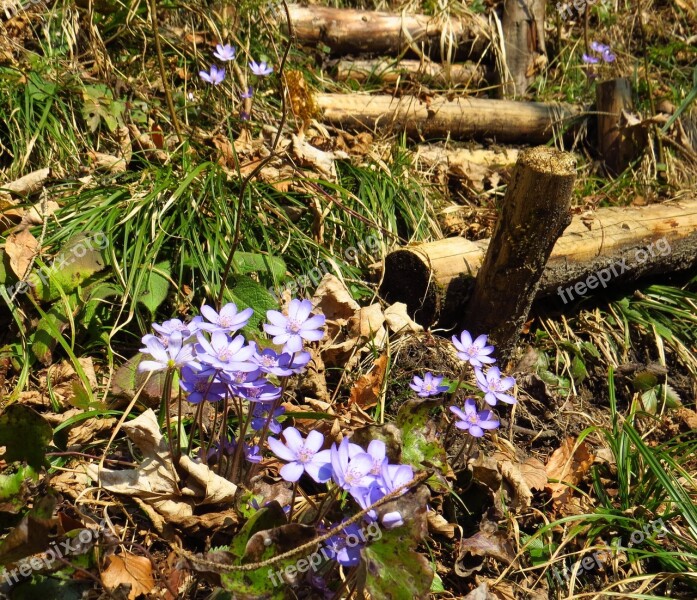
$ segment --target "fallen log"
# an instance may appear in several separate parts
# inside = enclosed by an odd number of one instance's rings
[[[448,148],[427,144],[420,144],[416,146],[415,159],[429,166],[445,166],[450,169],[461,170],[471,164],[475,164],[492,169],[503,169],[511,167],[516,163],[520,150],[503,147],[497,150],[490,149]]]
[[[477,139],[492,138],[500,142],[520,142],[528,144],[544,144],[572,125],[583,112],[583,108],[571,105],[472,98],[457,98],[453,100],[437,97],[421,100],[411,96],[396,98],[389,95],[342,94],[317,94],[315,98],[316,105],[322,111],[324,122],[347,129],[383,129],[387,127],[405,131],[411,137],[430,138]]]
[[[461,17],[440,18],[419,14],[398,14],[385,12],[334,8],[316,6],[304,7],[297,4],[290,4],[290,15],[296,38],[302,44],[325,44],[334,55],[361,53],[400,55],[413,46],[420,49],[424,43],[443,50],[445,55],[482,55],[489,43],[489,26],[481,16],[467,13]]]
[[[360,83],[373,79],[388,83],[395,83],[401,79],[414,80],[442,85],[464,85],[468,89],[475,89],[485,80],[485,70],[483,66],[471,62],[452,64],[445,64],[415,60],[374,59],[376,60],[340,60],[336,66],[336,80],[341,81],[354,80]]]
[[[476,279],[472,295],[459,322],[459,329],[468,329],[475,337],[485,332],[497,349],[499,359],[505,364],[517,343],[520,331],[527,318],[538,288],[539,282],[556,241],[571,222],[571,201],[575,176],[576,162],[572,154],[543,146],[521,151],[503,201],[501,215],[497,221],[488,249]]]
[[[681,271],[697,267],[697,195],[685,199],[635,208],[622,207],[602,208],[592,214],[577,215],[555,245],[540,282],[536,298],[557,295],[560,308],[588,294],[653,275]],[[471,241],[457,237],[406,247],[395,251],[386,256],[380,294],[387,302],[406,302],[410,316],[425,327],[438,323],[448,326],[457,323],[462,315],[462,310],[489,245],[489,240]]]

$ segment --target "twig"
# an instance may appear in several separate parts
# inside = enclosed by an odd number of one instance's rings
[[[432,470],[427,470],[408,482],[340,524],[308,542],[277,556],[258,562],[239,565],[225,565],[197,557],[189,552],[175,546],[171,547],[174,552],[188,559],[195,565],[200,565],[213,569],[216,573],[243,571],[251,571],[270,566],[308,551],[320,543],[338,534],[347,527],[359,521],[369,512],[387,503],[401,495],[403,491],[413,486],[420,484],[431,476]]]
[[[286,89],[283,82],[283,75],[288,55],[292,46],[295,42],[295,30],[292,22],[288,5],[286,0],[281,0],[286,16],[288,31],[288,40],[279,66],[278,77],[281,100],[281,119],[268,156],[260,161],[256,168],[243,180],[240,190],[238,208],[235,221],[235,229],[234,236],[227,262],[221,279],[220,290],[216,304],[218,312],[221,308],[227,281],[236,251],[240,241],[241,225],[244,203],[244,195],[250,182],[276,155],[276,151],[287,117]]]
[[[167,76],[160,41],[159,30],[157,22],[156,0],[149,0],[152,26],[155,46],[162,83],[164,90],[169,112],[172,120],[172,124],[175,130],[179,143],[183,145],[184,141],[176,114],[174,104],[172,98],[171,91],[167,82]]]

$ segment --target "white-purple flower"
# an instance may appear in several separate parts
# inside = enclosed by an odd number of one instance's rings
[[[283,432],[286,444],[275,438],[269,438],[267,442],[270,449],[278,458],[289,462],[280,469],[280,474],[283,479],[290,482],[297,482],[305,471],[314,480],[319,483],[323,483],[331,479],[331,463],[329,450],[320,450],[324,442],[324,435],[314,430],[307,435],[306,441],[302,439],[300,432],[295,427],[287,427]]]
[[[247,99],[252,98],[254,90],[252,86],[248,86],[247,90],[244,92],[240,92],[240,97],[244,99]]]
[[[209,72],[203,70],[199,72],[200,77],[205,81],[214,85],[218,85],[224,81],[225,77],[225,69],[220,69],[215,65],[211,65]]]
[[[272,385],[265,380],[262,385],[240,387],[236,389],[238,395],[245,398],[250,402],[268,402],[276,400],[282,395],[282,388]]]
[[[215,57],[224,62],[230,61],[235,59],[236,54],[236,50],[235,46],[228,44],[223,45],[218,43],[216,46],[216,51],[213,53]]]
[[[467,431],[474,437],[483,437],[485,430],[489,430],[498,428],[500,423],[491,410],[478,411],[476,401],[470,398],[465,401],[464,407],[464,411],[455,406],[451,406],[450,410],[456,415],[459,420],[455,422],[455,426],[460,429]]]
[[[162,338],[167,338],[176,332],[180,334],[184,340],[192,336],[198,329],[199,321],[193,320],[189,323],[185,323],[176,318],[165,321],[161,324],[153,323],[152,326],[153,330]]]
[[[386,462],[386,446],[384,442],[380,440],[371,440],[367,449],[367,454],[372,458],[372,466],[369,472],[369,474],[377,478],[381,478],[383,464]]]
[[[485,374],[480,368],[475,368],[475,374],[478,385],[485,393],[484,399],[490,406],[495,406],[498,400],[511,404],[515,404],[516,400],[513,396],[503,393],[515,386],[515,379],[512,377],[501,377],[500,370],[496,367],[491,367]]]
[[[373,458],[369,454],[361,451],[354,454],[350,451],[349,440],[348,436],[344,438],[339,446],[333,445],[331,449],[331,457],[332,477],[337,484],[344,489],[349,490],[354,487],[368,487],[371,482],[370,472],[373,466]]]
[[[439,394],[447,390],[449,386],[445,385],[440,385],[444,378],[441,376],[435,376],[431,373],[427,372],[423,379],[417,376],[414,376],[413,381],[408,385],[421,397],[427,397]]]
[[[383,466],[382,473],[382,488],[385,494],[393,492],[413,480],[414,476],[412,467],[408,465],[391,465],[386,462]],[[401,493],[407,492],[407,488],[404,488]]]
[[[144,337],[145,348],[141,349],[140,352],[150,355],[154,360],[144,360],[139,363],[138,370],[140,372],[148,371],[153,372],[172,369],[185,366],[190,363],[195,363],[193,353],[193,345],[189,344],[183,344],[183,339],[180,333],[175,332],[169,336],[167,346],[165,346],[161,340],[151,334]]]
[[[208,323],[201,323],[199,327],[203,330],[211,332],[221,331],[229,333],[233,333],[246,326],[253,313],[253,309],[249,308],[239,311],[235,303],[231,302],[222,307],[219,313],[212,307],[205,305],[201,306],[201,313]]]
[[[294,373],[294,371],[291,366],[292,354],[284,353],[279,354],[270,348],[266,348],[260,351],[257,349],[252,359],[259,367],[263,372],[275,375],[279,377],[286,377]]]
[[[455,336],[452,337],[452,341],[458,352],[457,354],[459,358],[470,363],[471,366],[480,368],[485,364],[495,363],[495,359],[489,355],[493,353],[494,347],[487,344],[487,335],[482,334],[473,340],[471,334],[466,330],[461,333],[460,339]]]
[[[258,367],[250,361],[254,353],[254,345],[245,346],[246,340],[241,334],[233,339],[220,330],[212,334],[209,342],[203,334],[198,334],[198,343],[196,347],[197,359],[202,363],[210,365],[215,368],[230,372],[239,371],[248,372],[256,371]]]
[[[249,62],[249,66],[252,73],[258,76],[266,76],[273,72],[273,68],[267,65],[266,61],[261,61],[257,63],[253,60]]]
[[[287,317],[278,311],[272,310],[267,311],[267,317],[271,324],[264,324],[264,330],[273,336],[273,344],[283,344],[283,352],[290,353],[300,352],[303,348],[303,341],[320,341],[324,336],[323,328],[326,318],[322,315],[311,315],[312,303],[308,300],[293,299],[290,303]]]

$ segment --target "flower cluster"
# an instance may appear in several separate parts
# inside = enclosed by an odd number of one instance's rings
[[[280,459],[286,463],[280,470],[280,475],[285,480],[296,484],[305,473],[317,483],[326,483],[347,491],[361,509],[365,509],[387,495],[408,484],[415,476],[410,465],[390,464],[386,454],[386,444],[379,440],[372,440],[365,449],[344,437],[340,444],[334,444],[328,449],[324,449],[324,436],[317,431],[310,431],[305,439],[295,427],[288,427],[282,431],[285,443],[273,437],[268,439],[269,448]],[[352,566],[357,563],[360,549],[359,545],[349,551],[335,552],[337,561],[346,566]],[[403,525],[402,515],[395,510],[382,516],[380,523],[387,529]],[[366,515],[367,523],[376,523],[379,517],[372,509]],[[339,539],[332,541],[335,545],[340,543]]]
[[[154,334],[144,335],[141,352],[149,356],[138,365],[139,372],[178,371],[180,385],[188,402],[196,405],[206,401],[214,403],[236,399],[247,402],[250,408],[247,415],[239,415],[241,423],[247,417],[252,432],[267,431],[276,434],[282,429],[279,420],[285,409],[278,405],[282,394],[282,379],[303,372],[310,360],[310,353],[304,350],[304,342],[323,338],[324,315],[312,315],[312,303],[307,300],[291,300],[288,317],[277,311],[268,311],[266,329],[281,348],[261,347],[255,342],[249,342],[239,331],[247,325],[253,313],[251,308],[240,310],[233,302],[223,306],[219,312],[209,306],[203,305],[200,315],[185,323],[178,319],[172,319],[161,324],[153,324]],[[236,448],[236,442],[223,438],[203,457],[207,460],[228,454]],[[244,454],[249,462],[260,462],[259,445],[244,445]]]
[[[513,377],[503,377],[499,369],[495,366],[495,359],[491,356],[495,348],[487,343],[487,335],[481,335],[474,339],[468,331],[464,331],[458,336],[453,336],[452,341],[458,357],[473,367],[476,382],[482,393],[484,401],[492,407],[499,401],[510,404],[516,403],[515,398],[507,392],[516,385]],[[488,409],[479,411],[476,399],[467,398],[463,408],[451,405],[450,410],[456,417],[455,426],[475,437],[483,437],[485,430],[496,429],[500,424],[493,411]],[[421,397],[434,396],[447,390],[449,386],[442,385],[443,377],[437,377],[430,373],[426,373],[423,378],[415,376],[410,386]]]
[[[591,55],[584,53],[582,57],[583,62],[587,64],[598,64],[601,60],[606,63],[611,63],[615,61],[616,55],[611,52],[610,46],[594,41],[590,43],[590,49],[599,56]]]

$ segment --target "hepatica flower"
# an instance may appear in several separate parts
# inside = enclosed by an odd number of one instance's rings
[[[264,330],[273,336],[273,344],[284,344],[282,352],[291,353],[300,352],[303,348],[303,341],[320,341],[324,336],[322,329],[326,318],[322,315],[311,315],[312,303],[308,300],[293,299],[290,303],[287,317],[278,311],[272,310],[267,311],[267,317],[271,324],[264,324]]]
[[[248,308],[238,312],[236,304],[231,302],[222,307],[219,313],[213,308],[204,304],[201,309],[201,314],[208,322],[201,322],[200,329],[211,332],[222,331],[229,333],[233,333],[246,326],[253,313],[253,308]]]
[[[235,46],[228,44],[223,45],[218,43],[216,46],[216,50],[213,54],[215,57],[224,62],[230,61],[235,59],[236,54],[236,50]]]
[[[221,331],[212,333],[210,341],[202,334],[198,334],[198,343],[196,347],[198,360],[215,368],[228,371],[252,372],[258,368],[250,359],[254,353],[254,345],[245,345],[246,341],[243,336],[239,335],[232,339],[225,333]]]
[[[588,55],[584,53],[582,57],[583,62],[589,64],[595,64],[599,63],[601,59],[607,63],[615,62],[616,55],[612,53],[609,45],[606,45],[596,41],[590,42],[590,49],[599,56]]]
[[[225,77],[225,69],[220,69],[215,65],[211,65],[209,73],[203,70],[199,72],[200,77],[206,82],[214,85],[218,85],[224,81]]]
[[[254,431],[258,431],[262,430],[268,418],[272,403],[257,402],[254,406],[250,426]],[[281,424],[276,420],[285,413],[285,407],[279,407],[273,412],[273,416],[269,422],[268,430],[272,433],[277,436],[282,430]]]
[[[249,66],[252,73],[258,76],[266,76],[273,72],[273,68],[267,65],[266,61],[261,61],[257,63],[253,60],[249,62]]]
[[[331,449],[331,458],[332,476],[335,482],[341,487],[348,490],[355,487],[368,487],[370,483],[370,479],[369,475],[373,465],[373,457],[369,454],[361,451],[352,455],[349,444],[350,444],[348,436],[344,438],[339,446],[333,445]]]
[[[144,337],[145,348],[139,351],[150,356],[155,360],[144,360],[139,363],[138,370],[141,372],[147,371],[154,372],[182,367],[190,363],[194,363],[193,344],[183,344],[183,339],[180,333],[174,332],[169,338],[167,346],[165,346],[161,340],[151,334]]]
[[[295,427],[288,427],[282,432],[286,442],[284,445],[279,439],[269,438],[267,442],[270,449],[277,457],[288,462],[280,470],[281,477],[285,480],[291,482],[297,482],[305,471],[314,480],[319,483],[323,483],[331,479],[330,458],[330,450],[320,450],[324,442],[324,435],[314,430],[307,435],[306,441],[302,439],[300,432]]]
[[[438,377],[427,371],[423,379],[417,376],[415,376],[413,380],[409,385],[420,397],[427,397],[439,394],[449,389],[447,385],[441,385],[443,378],[442,376]]]
[[[487,344],[487,335],[480,335],[474,340],[469,332],[465,330],[461,334],[460,339],[453,335],[452,341],[458,352],[457,354],[459,358],[470,363],[471,366],[480,368],[485,364],[491,364],[495,362],[495,359],[489,355],[494,351],[494,347]]]
[[[340,564],[347,567],[356,566],[360,561],[361,556],[360,551],[364,544],[360,542],[365,538],[357,523],[354,523],[347,526],[338,534],[327,539],[326,544],[327,553]]]
[[[500,424],[492,411],[488,410],[478,411],[476,401],[470,398],[465,401],[464,410],[452,405],[450,409],[456,416],[459,420],[454,424],[457,428],[467,431],[474,437],[482,437],[484,434],[484,430],[496,429]]]
[[[182,368],[180,383],[181,388],[188,393],[187,401],[194,404],[198,404],[205,400],[212,402],[216,402],[222,399],[225,395],[227,391],[227,385],[208,374],[203,374],[195,370],[188,366]]]
[[[253,94],[253,87],[249,85],[246,92],[242,92],[240,93],[240,97],[244,99],[252,98]]]
[[[475,374],[478,385],[485,393],[484,399],[490,406],[495,406],[498,400],[511,404],[515,404],[516,400],[513,396],[503,393],[515,386],[515,379],[512,377],[501,377],[500,370],[496,367],[492,367],[485,373],[478,368],[475,369]]]

